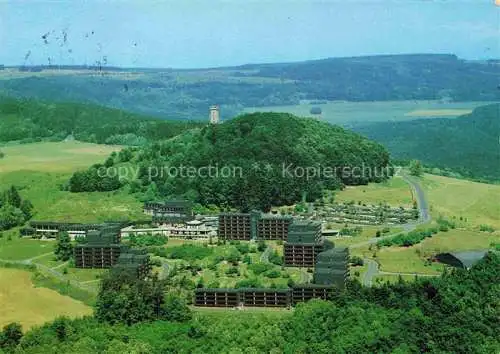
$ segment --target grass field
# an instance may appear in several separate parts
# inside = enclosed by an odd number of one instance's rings
[[[31,280],[32,273],[24,270],[4,268],[0,268],[0,327],[12,322],[20,322],[25,330],[35,325],[40,325],[57,317],[63,315],[74,317],[92,314],[91,308],[69,297],[63,296],[59,294],[55,291],[44,288],[35,288]]]
[[[426,194],[431,209],[431,213],[434,218],[440,215],[449,217],[466,218],[468,223],[472,226],[477,226],[483,224],[488,224],[500,230],[500,185],[495,185],[480,183],[464,180],[455,179],[447,177],[426,174],[421,180],[421,184]]]
[[[24,239],[14,236],[9,240],[5,233],[4,237],[0,238],[0,259],[7,260],[15,261],[20,260],[24,260],[29,259],[52,252],[54,247],[54,242],[36,240],[28,239]]]
[[[348,247],[355,244],[367,241],[375,237],[377,231],[382,231],[383,226],[362,226],[362,230],[360,234],[356,236],[331,237],[327,237],[331,242],[332,240],[337,247]],[[388,233],[382,235],[394,234],[402,231],[404,229],[401,227],[390,227]],[[343,228],[345,226],[342,224],[333,224],[334,228],[339,229]]]
[[[412,192],[408,184],[401,177],[394,177],[383,183],[371,183],[365,186],[348,186],[342,191],[336,192],[335,197],[335,201],[340,202],[347,202],[352,201],[356,202],[360,201],[364,203],[373,204],[386,203],[395,207],[401,206],[406,207],[412,207]]]
[[[373,247],[371,251],[368,247],[353,250],[353,255],[357,255],[374,259],[379,263],[381,271],[392,272],[429,274],[440,274],[444,267],[444,265],[437,263],[427,264],[426,260],[430,257],[439,253],[446,252],[453,252],[473,250],[485,250],[490,248],[491,243],[500,240],[500,232],[493,233],[458,229],[453,229],[446,232],[440,232],[432,237],[427,239],[416,245],[409,247],[385,247],[378,250]]]
[[[121,147],[74,142],[68,142],[52,143],[44,142],[40,143],[4,146],[0,149],[7,155],[0,161],[0,186],[15,185],[19,189],[22,196],[30,200],[35,208],[34,220],[45,220],[75,222],[100,222],[108,220],[143,218],[142,204],[126,192],[120,191],[105,193],[72,193],[60,190],[75,170],[86,168],[94,163],[103,162],[111,152],[119,150]]]
[[[398,120],[406,121],[411,119],[422,118],[449,117],[451,118],[468,113],[475,108],[493,102],[471,102],[449,103],[440,103],[436,101],[386,101],[384,102],[331,102],[315,105],[307,104],[287,106],[261,107],[256,107],[246,108],[244,112],[285,112],[305,117],[311,117],[310,110],[312,106],[319,106],[322,110],[321,116],[315,116],[322,120],[335,124],[364,123],[381,121]]]
[[[51,172],[71,172],[79,168],[84,169],[97,162],[102,162],[114,151],[118,151],[122,148],[118,146],[101,145],[73,141],[69,142],[43,142],[30,144],[8,145],[1,148],[5,156],[0,162],[0,173],[24,170]]]
[[[420,118],[429,117],[455,117],[461,115],[472,113],[472,109],[428,109],[426,110],[416,110],[406,113],[405,116],[410,117],[416,117]]]

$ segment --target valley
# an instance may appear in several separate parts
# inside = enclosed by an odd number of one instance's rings
[[[259,64],[206,69],[126,69],[108,66],[0,67],[0,304],[0,351],[9,353],[70,352],[198,353],[227,352],[354,352],[493,352],[499,347],[495,336],[498,325],[493,299],[498,298],[500,230],[500,176],[496,165],[499,100],[497,63],[462,60],[453,55],[428,54],[324,59],[293,63]]]

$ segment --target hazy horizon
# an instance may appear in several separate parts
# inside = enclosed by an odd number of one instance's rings
[[[103,65],[123,67],[188,69],[233,66],[255,63],[293,62],[328,58],[408,54],[454,54],[463,59],[476,60],[500,58],[500,37],[499,25],[500,7],[494,5],[493,0],[459,1],[357,1],[335,1],[309,2],[293,0],[235,2],[223,1],[206,2],[198,1],[186,1],[180,4],[170,1],[141,3],[136,1],[111,2],[94,0],[83,3],[60,1],[15,2],[11,1],[0,2],[0,63],[8,66],[31,65],[95,65],[98,61]]]

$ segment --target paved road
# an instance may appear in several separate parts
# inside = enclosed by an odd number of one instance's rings
[[[425,194],[421,187],[414,177],[409,176],[406,172],[402,172],[401,176],[409,185],[416,200],[419,211],[419,218],[416,222],[404,224],[402,225],[405,232],[409,232],[415,229],[418,225],[429,222],[431,219],[428,203],[426,199]],[[362,280],[362,284],[366,286],[371,286],[373,277],[378,274],[408,275],[427,276],[436,276],[434,275],[414,273],[383,272],[379,271],[379,266],[377,262],[366,257],[364,260],[368,266],[367,270],[363,275]],[[400,233],[394,233],[386,236],[371,239],[367,241],[361,242],[350,246],[350,248],[357,248],[376,243],[381,240],[393,237]]]
[[[415,179],[404,172],[403,171],[401,175],[405,182],[409,184],[413,194],[416,198],[419,211],[419,218],[416,222],[406,223],[399,226],[403,226],[404,232],[409,232],[415,229],[418,225],[429,222],[431,218],[427,201],[424,193],[421,187]],[[357,248],[374,244],[381,240],[390,238],[395,236],[401,232],[398,232],[372,239],[351,245],[350,248]]]
[[[415,179],[414,177],[410,176],[405,172],[401,172],[401,176],[410,186],[412,188],[413,194],[416,198],[419,211],[419,223],[425,223],[431,220],[428,203],[426,199],[425,194],[419,183]]]
[[[371,259],[365,258],[364,257],[364,261],[368,266],[368,267],[367,271],[363,274],[362,283],[363,285],[367,286],[371,286],[373,277],[379,273],[379,266],[377,262]]]

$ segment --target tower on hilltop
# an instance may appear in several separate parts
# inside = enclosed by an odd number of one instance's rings
[[[218,105],[214,105],[210,107],[209,114],[209,118],[210,124],[218,124],[220,120],[220,109]]]

